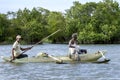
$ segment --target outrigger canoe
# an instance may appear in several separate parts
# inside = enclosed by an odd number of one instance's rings
[[[49,55],[47,56],[43,56],[35,57],[37,56],[32,57],[28,57],[19,59],[16,59],[11,62],[16,63],[32,63],[47,62],[61,62],[62,64],[62,62],[66,63],[70,62],[74,62],[74,60],[73,60],[67,56],[53,56]],[[98,61],[102,56],[103,58],[103,54],[104,56],[106,52],[104,51],[99,51],[95,53],[80,54],[79,53],[80,60],[76,62],[89,62],[102,63],[110,61],[111,60],[99,61]],[[2,57],[4,56],[0,57],[5,61],[8,62],[12,59],[9,57]]]

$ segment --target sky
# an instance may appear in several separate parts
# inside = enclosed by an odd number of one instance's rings
[[[35,8],[40,7],[47,9],[51,11],[54,11],[65,12],[66,9],[70,9],[70,8],[73,4],[74,1],[78,1],[83,4],[85,4],[87,2],[95,2],[104,1],[102,0],[0,0],[0,13],[8,13],[6,12],[11,11],[15,12],[19,10],[20,9],[24,10],[22,9],[26,8],[30,10],[34,7],[37,7]],[[114,0],[117,1],[120,5],[120,0]]]

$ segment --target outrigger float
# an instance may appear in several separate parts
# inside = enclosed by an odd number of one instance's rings
[[[72,59],[67,56],[55,56],[49,55],[47,54],[46,56],[46,53],[41,54],[43,55],[38,55],[33,57],[29,57],[17,59],[13,60],[12,63],[47,63],[52,62],[61,63],[65,63],[78,62],[83,63],[87,62],[96,63],[106,63],[110,61],[110,59],[104,59],[103,61],[99,61],[100,58],[103,57],[105,58],[105,56],[104,56],[106,52],[104,51],[99,51],[95,53],[80,54],[79,53],[79,57],[80,59],[76,61]],[[7,62],[10,62],[11,58],[9,57],[7,57],[1,56],[2,59]]]

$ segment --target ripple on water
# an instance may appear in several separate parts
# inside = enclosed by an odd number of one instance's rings
[[[0,62],[0,80],[120,80],[120,63],[119,65],[120,57],[119,59],[120,53],[120,45],[81,45],[81,47],[85,49],[86,48],[93,51],[102,50],[102,49],[107,50],[107,54],[106,56],[112,60],[107,64],[101,64],[83,63],[73,63],[65,64],[47,63],[34,63],[16,64],[4,63],[1,59]],[[52,55],[65,55],[67,52],[67,45],[63,44],[46,44],[42,45],[39,45],[35,46],[32,50],[27,52],[28,55],[31,56],[32,56],[38,53],[39,52],[46,52]],[[6,49],[8,49],[8,51],[11,47],[11,45],[5,46],[0,46],[0,52],[2,49],[2,53],[0,53],[0,55],[8,56],[9,55]],[[52,49],[54,50],[51,50]]]

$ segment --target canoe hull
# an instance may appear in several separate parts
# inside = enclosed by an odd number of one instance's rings
[[[55,62],[57,61],[49,57],[44,57],[40,56],[42,57],[32,57],[28,58],[30,57],[26,58],[16,59],[11,62],[18,63],[32,63],[45,62]],[[88,54],[90,53],[84,54],[80,54],[79,57],[80,55],[80,60],[76,62],[92,62],[96,61],[102,57],[101,53],[97,52],[95,53]],[[54,57],[63,61],[64,62],[73,62],[73,60],[66,56],[61,56],[57,57],[59,56],[54,56]],[[8,61],[12,60],[8,57],[2,57],[3,60],[8,62]],[[105,52],[102,53],[105,54]]]

